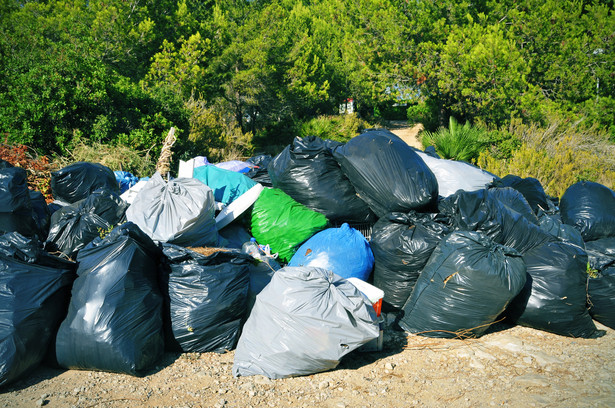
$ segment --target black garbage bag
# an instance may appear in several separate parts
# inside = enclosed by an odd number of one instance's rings
[[[164,347],[163,324],[163,299],[159,287],[159,263],[162,251],[134,223],[127,222],[115,228],[103,239],[97,238],[80,251],[78,258],[79,266],[77,272],[78,276],[73,286],[68,315],[61,325],[57,335],[56,354],[60,366],[71,369],[97,370],[136,375],[154,366],[163,353]]]
[[[343,172],[350,181],[361,199],[365,201],[377,216],[381,217],[391,212],[407,212],[411,210],[428,210],[435,206],[438,196],[438,186],[436,178],[429,168],[413,149],[397,136],[386,129],[366,132],[352,139],[344,145],[338,147],[333,150],[334,156],[340,165]]]
[[[27,184],[27,174],[24,169],[17,167],[8,167],[0,170],[0,234],[12,232],[17,232],[27,237],[36,237],[39,239],[44,239],[44,233],[37,224],[36,215],[33,210],[32,199]]]
[[[539,209],[538,215],[539,225],[542,230],[564,242],[568,242],[583,248],[585,244],[580,232],[575,227],[562,223],[559,212],[551,213],[546,213]]]
[[[562,221],[566,224],[575,226],[581,233],[585,241],[590,241],[602,238],[615,237],[615,192],[607,187],[598,183],[587,181],[581,181],[570,186],[564,193],[560,201],[560,208]]]
[[[310,267],[286,267],[276,272],[271,281],[259,295],[244,328],[235,352],[233,376],[263,375],[273,379],[312,374],[332,369],[339,365],[340,358],[379,336],[379,326],[375,311],[371,303],[352,283],[322,268]]]
[[[51,173],[51,186],[53,197],[57,200],[70,204],[87,198],[90,193],[100,188],[104,188],[120,195],[120,189],[114,173],[110,168],[99,163],[83,162],[77,162]]]
[[[67,312],[70,296],[71,285],[75,278],[75,264],[50,255],[40,249],[39,240],[27,238],[16,232],[0,235],[0,386],[6,385],[24,376],[41,363],[54,341],[56,333]]]
[[[442,214],[408,212],[410,213],[392,213],[379,219],[372,229],[370,244],[375,260],[373,285],[384,291],[384,295],[382,308],[385,312],[398,311],[402,308],[410,295],[415,284],[433,251],[444,237],[451,232],[446,219]]]
[[[246,160],[246,162],[253,165],[253,166],[245,175],[250,178],[254,181],[266,187],[273,187],[271,179],[268,172],[268,168],[269,164],[273,159],[271,155],[265,154],[261,154],[252,157]]]
[[[440,201],[439,206],[440,212],[446,215],[451,221],[451,226],[456,230],[482,232],[498,243],[515,249],[522,253],[551,239],[550,235],[539,228],[537,218],[522,194],[511,188],[493,188],[468,192],[460,191]]]
[[[304,138],[296,137],[291,145],[289,145],[270,162],[268,169],[274,187],[279,188],[298,202],[315,211],[322,213],[331,221],[349,222],[360,223],[373,221],[374,216],[365,202],[358,197],[354,188],[350,182],[345,176],[329,148],[323,140],[314,136],[309,136]]]
[[[596,272],[595,276],[588,276],[588,290],[589,312],[593,319],[615,330],[615,265],[608,267]]]
[[[51,226],[45,246],[46,250],[53,253],[60,252],[71,258],[75,259],[79,251],[96,238],[104,235],[116,225],[123,221],[128,204],[121,199],[115,192],[104,189],[98,189],[91,193],[88,198],[72,205],[66,206],[55,212],[51,217]]]
[[[2,159],[0,159],[0,169],[3,169],[10,168],[14,167],[11,163]]]
[[[525,265],[521,256],[516,250],[495,243],[484,234],[473,232],[455,232],[446,237],[434,251],[417,282],[411,295],[400,314],[399,324],[404,330],[430,337],[459,338],[477,337],[483,334],[522,289],[526,281]]]
[[[544,243],[526,252],[523,257],[525,262],[528,275],[525,286],[518,296],[514,299],[506,313],[510,321],[521,325],[565,336],[590,338],[603,334],[597,330],[586,308],[586,276],[588,258],[584,250],[577,246],[561,241],[553,240]]]
[[[234,349],[238,341],[242,322],[246,314],[249,284],[249,268],[253,258],[236,250],[218,250],[207,256],[172,244],[163,244],[163,251],[168,261],[164,278],[165,282],[165,333],[167,348],[174,351],[195,352],[222,352]]]
[[[30,190],[29,193],[32,206],[33,216],[35,223],[37,227],[40,232],[40,239],[44,241],[47,237],[49,230],[50,226],[51,212],[47,204],[44,196],[41,192],[35,191]]]
[[[615,329],[615,237],[611,238],[604,238],[586,243],[586,251],[588,255],[589,268],[588,269],[588,297],[589,313],[594,319],[607,326]]]
[[[539,210],[546,211],[550,208],[550,203],[548,198],[541,183],[535,178],[530,177],[524,178],[510,174],[494,182],[494,187],[510,187],[520,192],[528,202],[533,211],[537,214]]]

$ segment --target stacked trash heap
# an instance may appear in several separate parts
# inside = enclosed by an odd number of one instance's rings
[[[360,351],[379,351],[382,346],[382,311],[397,316],[396,324],[405,331],[426,336],[464,339],[483,335],[496,321],[522,325],[566,336],[592,338],[605,334],[594,325],[594,320],[615,329],[615,191],[591,181],[572,184],[560,200],[547,196],[537,179],[509,175],[501,179],[467,163],[448,160],[413,149],[387,130],[369,130],[343,144],[315,137],[297,138],[277,156],[258,155],[248,160],[211,164],[202,156],[181,164],[178,178],[165,178],[157,173],[143,180],[95,163],[77,162],[52,174],[53,203],[48,206],[40,193],[28,190],[25,170],[0,161],[0,386],[14,382],[42,363],[73,369],[96,370],[141,375],[155,367],[164,352],[224,352],[235,349],[234,376],[261,375],[276,379],[333,370],[343,356]]]

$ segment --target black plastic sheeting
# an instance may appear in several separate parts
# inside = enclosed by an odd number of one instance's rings
[[[353,186],[343,173],[327,144],[320,138],[313,136],[309,136],[304,138],[296,137],[291,145],[287,146],[269,165],[269,173],[274,187],[281,189],[295,200],[311,209],[324,214],[329,220],[333,221],[362,223],[374,221],[374,216],[365,202],[358,197]]]
[[[0,386],[6,385],[24,376],[41,363],[54,341],[56,333],[67,312],[70,296],[70,289],[75,277],[76,264],[49,255],[41,250],[38,240],[27,238],[13,231],[0,237],[0,301]]]
[[[438,186],[436,178],[430,169],[411,147],[406,144],[403,140],[387,130],[372,130],[355,137],[344,145],[333,149],[334,156],[362,200],[364,200],[379,218],[391,212],[407,212],[411,210],[428,210],[435,207],[438,196]]]
[[[168,260],[167,271],[164,278],[166,284],[165,297],[165,334],[167,348],[175,351],[194,352],[223,352],[234,349],[239,338],[242,322],[246,313],[250,278],[249,268],[253,258],[236,250],[221,250],[206,256],[185,248],[170,244],[163,244],[163,251]]]
[[[477,337],[483,334],[504,310],[523,287],[526,281],[525,265],[521,256],[516,250],[495,243],[483,234],[472,232],[455,232],[446,237],[435,250],[417,282],[411,295],[400,314],[399,324],[403,329],[429,337],[458,338]]]
[[[581,233],[585,241],[590,241],[603,238],[615,237],[615,192],[607,187],[598,183],[587,181],[581,181],[570,186],[564,193],[560,201],[560,208],[562,221],[566,224],[575,226]]]
[[[524,178],[514,175],[509,174],[501,179],[494,182],[494,187],[510,187],[520,192],[528,202],[535,214],[537,214],[539,210],[546,211],[551,207],[550,201],[547,196],[541,183],[535,178],[530,177]]]
[[[528,275],[526,285],[518,296],[511,304],[506,313],[511,322],[525,326],[565,336],[589,338],[598,336],[605,333],[597,330],[586,308],[586,285],[588,257],[584,250],[577,246],[560,241],[552,241],[541,244],[524,254],[524,259]]]
[[[252,157],[246,160],[246,162],[255,166],[250,169],[245,175],[255,181],[266,187],[273,187],[271,179],[268,172],[268,164],[272,161],[273,157],[267,154],[261,154]]]
[[[121,199],[115,192],[104,189],[98,189],[91,193],[88,198],[73,205],[65,206],[51,215],[51,226],[45,247],[51,253],[60,252],[71,258],[75,259],[79,251],[96,238],[106,234],[112,227],[123,221],[128,204]]]
[[[27,185],[27,174],[24,169],[17,167],[8,167],[0,170],[0,233],[18,232],[22,235],[29,237],[36,237],[39,239],[44,239],[46,234],[44,220],[41,220],[43,225],[38,225],[38,207],[40,207],[40,202],[36,201],[37,210],[35,212],[30,191]],[[43,208],[39,209],[44,212]]]
[[[164,348],[163,323],[163,298],[159,288],[159,262],[162,252],[135,224],[128,222],[115,228],[104,239],[98,238],[80,251],[78,258],[79,266],[77,272],[78,276],[73,285],[72,296],[67,317],[62,323],[57,335],[56,354],[58,363],[64,368],[107,371],[135,375],[153,367],[162,355]]]
[[[452,227],[456,230],[482,232],[498,243],[515,249],[522,253],[551,239],[550,235],[542,230],[538,225],[538,220],[531,208],[521,193],[511,188],[494,188],[474,191],[470,192],[460,191],[440,201],[439,208],[442,213],[450,218]]]
[[[373,284],[384,291],[383,306],[383,311],[400,311],[410,295],[415,284],[432,253],[443,238],[451,232],[447,224],[448,220],[441,214],[408,212],[410,213],[392,213],[379,219],[372,229],[370,244],[375,260]]]
[[[588,274],[588,295],[589,313],[594,319],[611,328],[615,329],[615,237],[586,242],[586,249],[590,266],[593,270],[593,274]]]
[[[77,162],[51,173],[51,186],[53,197],[57,200],[70,204],[87,198],[90,193],[99,188],[105,188],[119,195],[120,193],[119,184],[116,179],[113,171],[108,167],[98,163],[84,162]]]

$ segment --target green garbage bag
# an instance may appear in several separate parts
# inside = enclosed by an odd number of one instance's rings
[[[262,191],[253,208],[251,222],[252,236],[261,244],[269,244],[272,252],[279,254],[279,259],[283,262],[288,262],[302,243],[328,226],[328,220],[324,215],[310,209],[294,200],[280,189],[266,189]]]

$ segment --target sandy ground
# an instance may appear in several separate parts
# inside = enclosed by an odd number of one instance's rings
[[[398,136],[407,143],[407,144],[420,150],[423,150],[423,147],[420,141],[419,135],[424,129],[423,124],[418,124],[409,127],[406,121],[392,121],[389,126],[389,130]]]
[[[166,354],[157,367],[142,377],[91,371],[63,370],[41,366],[27,378],[4,389],[0,397],[0,406],[13,407],[256,407],[471,407],[615,407],[615,331],[598,325],[608,333],[599,339],[575,339],[517,326],[486,335],[478,339],[460,340],[426,338],[385,328],[383,351],[362,353],[355,351],[344,358],[335,370],[301,377],[273,380],[260,376],[232,377],[233,351],[223,354],[208,353]]]

